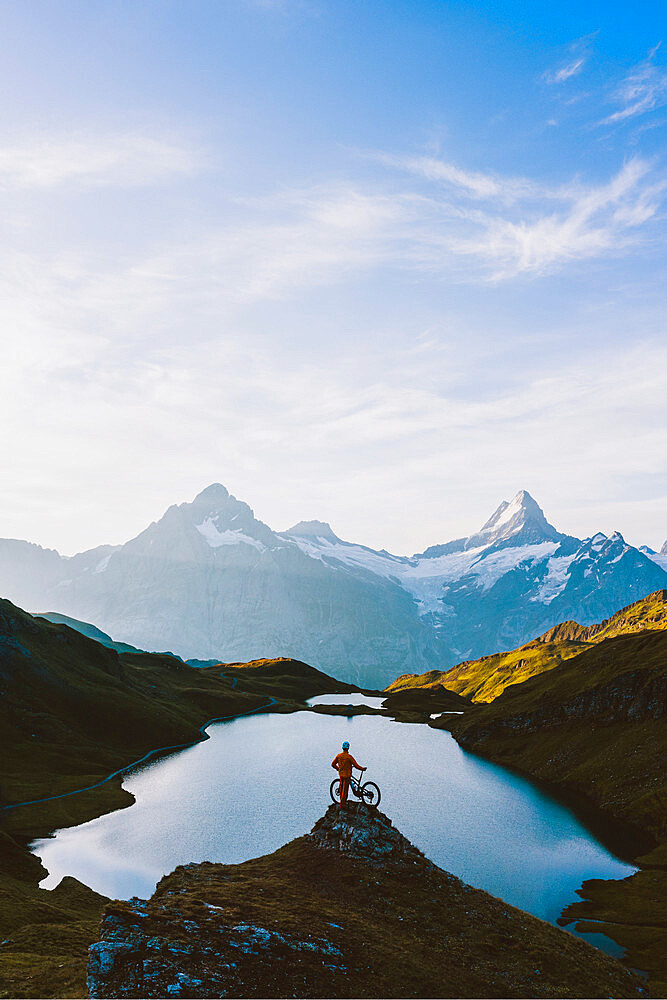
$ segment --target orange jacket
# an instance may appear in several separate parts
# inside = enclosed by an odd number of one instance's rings
[[[332,767],[336,769],[341,777],[351,777],[353,767],[360,768],[360,767],[352,755],[346,751],[342,751],[336,756],[332,762]]]

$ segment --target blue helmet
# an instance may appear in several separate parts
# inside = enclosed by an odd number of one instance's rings
[[[344,741],[342,744],[342,749],[345,750],[349,750],[350,745],[348,741]]]

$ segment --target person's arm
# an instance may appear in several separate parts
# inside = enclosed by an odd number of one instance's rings
[[[331,765],[335,770],[338,770],[338,755],[337,755],[332,762]]]
[[[362,771],[364,771],[368,768],[362,766],[358,764],[354,758],[350,754],[352,762],[352,763],[354,767]]]

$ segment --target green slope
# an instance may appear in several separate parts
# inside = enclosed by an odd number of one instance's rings
[[[601,623],[588,626],[581,626],[574,622],[561,623],[541,636],[538,641],[550,642],[565,639],[582,642],[597,642],[620,635],[631,634],[647,630],[667,630],[667,591],[663,589],[652,593],[646,597],[625,607]]]
[[[501,694],[508,686],[521,683],[531,677],[554,669],[591,646],[614,636],[635,634],[644,630],[667,630],[667,591],[660,590],[628,606],[601,623],[583,627],[575,622],[563,622],[539,637],[515,650],[489,655],[477,660],[465,661],[446,671],[433,671],[420,675],[403,675],[385,690],[391,692],[407,688],[443,686],[476,702],[491,702]]]
[[[41,996],[82,996],[86,951],[95,933],[104,900],[71,878],[51,893],[37,887],[45,872],[23,845],[33,838],[132,803],[132,797],[121,788],[120,777],[104,782],[105,777],[157,748],[183,744],[200,738],[200,727],[210,719],[266,709],[292,711],[313,695],[351,689],[303,663],[288,659],[258,662],[245,671],[240,664],[194,668],[169,655],[117,652],[66,626],[32,617],[5,600],[0,600],[0,738],[3,751],[0,766],[3,829],[0,845],[0,997]],[[12,804],[47,798],[44,802],[12,808]],[[99,786],[79,794],[76,790],[94,785]]]

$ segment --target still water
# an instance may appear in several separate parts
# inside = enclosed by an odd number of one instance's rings
[[[399,830],[437,864],[467,882],[551,922],[555,920],[585,878],[621,878],[635,871],[602,846],[569,810],[520,777],[464,752],[448,733],[372,715],[346,718],[304,712],[288,715],[260,714],[210,726],[209,740],[133,772],[122,783],[136,798],[135,804],[32,844],[51,875],[42,885],[53,888],[64,875],[72,875],[99,892],[115,898],[151,895],[157,880],[179,864],[206,860],[235,863],[267,853],[310,830],[330,802],[331,761],[345,738],[358,762],[368,767],[366,777],[381,785],[381,807]],[[357,696],[329,696],[312,702],[376,703],[382,700]]]

